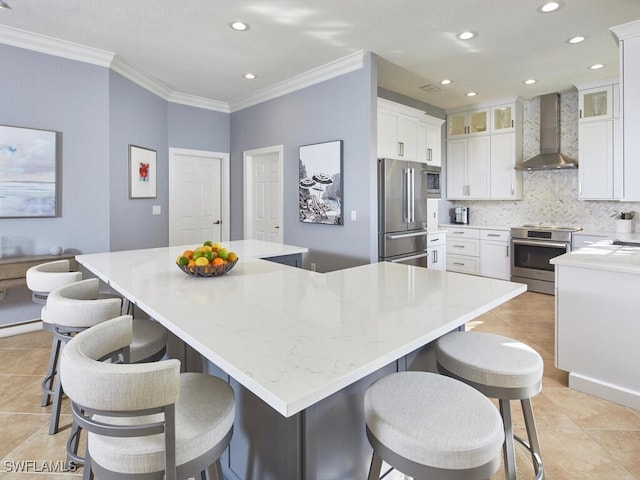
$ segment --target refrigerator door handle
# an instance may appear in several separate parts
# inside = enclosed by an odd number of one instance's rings
[[[424,231],[414,232],[409,233],[389,234],[386,235],[386,238],[390,240],[395,240],[399,239],[415,237],[421,236],[425,236],[429,233],[425,230]]]
[[[409,175],[410,177],[409,168],[403,170],[404,193],[405,193],[404,206],[403,223],[410,223],[411,194],[410,185]]]
[[[408,199],[410,203],[409,214],[409,222],[411,223],[415,222],[415,188],[414,175],[415,171],[413,167],[408,169],[409,173],[409,188],[410,192],[408,196]]]

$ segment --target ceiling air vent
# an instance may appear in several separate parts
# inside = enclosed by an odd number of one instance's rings
[[[418,87],[420,90],[426,93],[433,93],[441,90],[440,88],[434,85],[430,84],[428,84]]]

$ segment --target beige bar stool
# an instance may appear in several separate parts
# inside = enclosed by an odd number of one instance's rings
[[[46,307],[46,303],[49,293],[59,287],[82,280],[82,273],[78,271],[70,271],[70,263],[68,259],[65,259],[36,265],[28,269],[26,273],[26,279],[27,287],[31,290],[33,303],[44,305],[41,311],[41,317],[43,329],[53,333],[54,329],[53,325],[48,319]],[[54,334],[52,341],[52,345],[47,370],[42,385],[43,394],[40,406],[45,407],[51,402],[53,391],[53,385],[55,373],[57,369],[57,363],[61,342]]]
[[[486,480],[496,472],[500,465],[500,453],[504,438],[502,421],[496,408],[488,398],[462,382],[435,373],[410,371],[391,374],[373,383],[366,392],[364,400],[367,436],[374,450],[368,480],[379,479],[383,461],[403,473],[418,479],[441,480]]]
[[[489,397],[498,399],[505,430],[505,442],[503,447],[505,475],[508,480],[516,480],[516,470],[514,444],[514,438],[528,449],[531,455],[537,480],[544,478],[544,474],[540,448],[532,406],[530,399],[542,390],[543,360],[535,350],[521,342],[504,336],[480,332],[452,332],[440,338],[436,343],[436,357],[438,369],[441,373],[466,383]],[[528,438],[528,443],[513,434],[510,404],[510,400],[520,400]]]
[[[54,326],[54,334],[60,343],[59,356],[63,350],[65,346],[75,334],[110,319],[120,316],[122,307],[122,298],[99,298],[99,280],[95,277],[59,287],[49,294],[46,307],[48,319]],[[152,361],[160,359],[166,353],[167,332],[160,324],[154,321],[145,319],[135,319],[133,323],[133,339],[131,347],[128,351],[129,358],[122,358],[123,362],[137,361]],[[53,404],[51,414],[49,433],[54,435],[58,430],[59,418],[63,393],[60,379],[60,375],[56,374],[53,389]]]
[[[61,379],[65,391],[71,399],[74,421],[89,433],[84,469],[84,479],[90,479],[95,474],[100,480],[147,479],[205,478],[205,471],[213,464],[216,480],[223,480],[219,458],[228,446],[232,435],[235,412],[234,392],[228,384],[220,378],[198,373],[180,373],[180,362],[176,359],[140,364],[114,364],[101,361],[117,351],[129,348],[133,336],[132,317],[125,315],[99,324],[80,333],[70,340],[61,354]]]

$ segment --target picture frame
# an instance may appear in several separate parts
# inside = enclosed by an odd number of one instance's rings
[[[24,218],[57,217],[59,213],[59,161],[58,154],[59,132],[47,130],[13,126],[0,125],[0,218]]]
[[[134,145],[129,145],[129,199],[153,198],[157,198],[157,152],[154,150]]]
[[[344,225],[343,214],[343,181],[342,177],[343,159],[343,140],[337,140],[321,143],[299,146],[299,221],[305,223]]]

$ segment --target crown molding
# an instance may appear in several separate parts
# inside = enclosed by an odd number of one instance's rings
[[[172,92],[167,100],[170,102],[204,109],[226,113],[230,113],[229,103],[219,101],[178,92]]]
[[[354,53],[319,67],[313,69],[288,79],[261,90],[255,94],[244,99],[230,103],[230,111],[234,112],[284,95],[322,82],[353,71],[363,68],[364,64],[364,52],[361,50]]]
[[[616,26],[612,27],[609,29],[613,34],[617,42],[630,38],[640,36],[640,20],[636,20],[631,22]]]
[[[3,25],[0,25],[0,43],[29,50],[109,68],[142,87],[168,101],[174,103],[226,113],[237,111],[322,82],[362,68],[364,64],[364,54],[362,50],[268,87],[247,98],[231,103],[196,96],[174,91],[157,79],[115,53],[93,48],[67,41]]]
[[[113,60],[110,65],[111,69],[116,72],[135,83],[162,98],[167,100],[172,92],[166,85],[137,67],[119,55],[115,54]]]
[[[4,25],[0,25],[0,42],[9,45],[51,55],[105,67],[109,67],[114,57],[114,53],[89,47],[64,40],[11,27]]]

